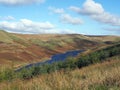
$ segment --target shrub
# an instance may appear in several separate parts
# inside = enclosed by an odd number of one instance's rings
[[[8,68],[0,72],[0,81],[9,80],[10,81],[15,78],[15,73],[12,69],[8,69]]]
[[[89,66],[87,65],[92,64],[100,62],[104,60],[109,57],[113,57],[112,56],[120,54],[120,44],[116,45],[100,50],[96,51],[84,56],[80,57],[76,63],[77,67],[79,67],[80,68],[84,66]]]

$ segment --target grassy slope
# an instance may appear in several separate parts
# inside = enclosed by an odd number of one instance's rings
[[[37,90],[120,90],[120,71],[120,56],[115,56],[111,58],[107,58],[111,61],[105,61],[107,62],[100,63],[93,65],[88,66],[81,69],[77,69],[73,71],[63,72],[64,71],[58,72],[56,72],[49,74],[42,75],[37,77],[30,80],[24,80],[26,81],[18,80],[10,82],[6,82],[0,83],[0,89],[3,90]]]
[[[0,42],[8,43],[12,43],[13,41],[7,34],[5,31],[1,31],[0,29]]]
[[[120,42],[120,37],[118,36],[86,36],[89,37],[95,40],[105,42],[109,42],[107,41],[112,42]]]
[[[50,57],[52,55],[57,53],[61,53],[66,51],[69,50],[80,49],[88,47],[90,48],[95,46],[99,44],[94,41],[90,41],[86,39],[84,40],[83,41],[84,37],[83,39],[84,36],[78,35],[30,35],[14,34],[5,32],[0,30],[0,66],[5,64],[9,65],[8,64],[14,63],[16,65],[21,64],[19,65],[24,64],[31,63],[40,61]],[[79,45],[77,45],[78,43],[79,41]],[[81,45],[80,47],[80,43],[82,43]]]
[[[14,34],[5,32],[0,30],[0,66],[5,65],[14,64],[16,68],[17,67],[26,64],[41,61],[48,59],[51,56],[57,53],[62,53],[68,50],[83,49],[89,49],[95,47],[100,47],[106,45],[102,41],[92,38],[94,37],[89,37],[87,36],[74,34],[72,35],[64,35],[50,34],[36,35],[32,35],[24,34],[26,35],[20,34]],[[119,39],[120,37],[115,37]],[[115,41],[116,41],[116,39],[112,40]],[[108,41],[111,40],[110,38]],[[99,38],[101,38],[100,36]]]

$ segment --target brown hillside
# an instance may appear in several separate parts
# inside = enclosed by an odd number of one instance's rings
[[[67,35],[51,34],[50,35],[46,34],[41,34],[43,35],[38,34],[34,35],[26,34],[15,34],[9,33],[2,31],[0,31],[0,33],[2,37],[0,37],[0,65],[8,64],[13,63],[16,65],[20,65],[24,63],[25,64],[41,61],[45,60],[49,58],[53,55],[57,53],[62,53],[69,50],[84,49],[89,49],[106,45],[106,44],[101,41],[101,42],[95,39],[93,38],[95,37],[90,37],[82,35],[76,34]],[[100,38],[102,38],[101,36]]]

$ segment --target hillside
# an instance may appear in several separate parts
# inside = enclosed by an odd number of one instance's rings
[[[108,43],[120,42],[120,36],[109,36],[111,35],[103,36],[105,35],[101,36],[97,36],[91,35],[92,36],[89,35],[85,35],[88,37],[101,42]]]
[[[8,68],[1,68],[0,71],[0,89],[11,90],[15,89],[20,90],[46,90],[44,89],[51,90],[64,90],[62,89],[69,90],[119,90],[120,88],[120,73],[119,75],[120,69],[120,44],[114,44],[114,45],[103,47],[105,48],[97,49],[88,53],[83,53],[79,56],[75,58],[69,58],[65,61],[63,62],[57,62],[55,63],[42,65],[38,66],[34,66],[30,68],[25,68],[18,72],[14,71],[14,69],[12,66]]]
[[[16,67],[26,64],[36,62],[45,60],[49,58],[53,55],[57,53],[62,53],[69,50],[84,49],[90,49],[94,47],[99,47],[109,45],[99,40],[99,41],[93,38],[95,37],[84,36],[86,35],[72,34],[62,34],[64,35],[56,34],[20,34],[10,33],[0,30],[0,66],[5,65],[13,64]],[[120,39],[120,37],[115,37],[117,40]],[[107,41],[111,40],[111,38],[106,40]],[[116,40],[115,38],[113,41],[116,42]],[[104,37],[100,37],[98,38],[102,38]]]
[[[2,30],[0,30],[0,43],[4,42],[5,43],[12,43],[13,41],[8,35],[8,33]]]
[[[14,90],[12,89],[19,90],[120,90],[120,73],[119,75],[120,69],[120,55],[109,58],[104,62],[103,63],[99,63],[85,67],[84,67],[80,69],[73,70],[71,71],[69,70],[66,72],[63,71],[50,73],[48,74],[44,74],[33,78],[29,80],[14,80],[11,82],[4,82],[0,83],[0,89],[3,90],[3,89],[8,90]]]

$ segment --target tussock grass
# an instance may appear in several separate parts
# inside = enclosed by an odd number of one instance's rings
[[[120,90],[120,56],[117,56],[112,58],[107,58],[111,61],[106,61],[102,63],[99,63],[92,65],[83,68],[65,72],[61,70],[60,72],[52,72],[54,73],[40,75],[36,77],[29,80],[19,80],[19,79],[12,81],[11,82],[7,81],[0,83],[0,90]]]

